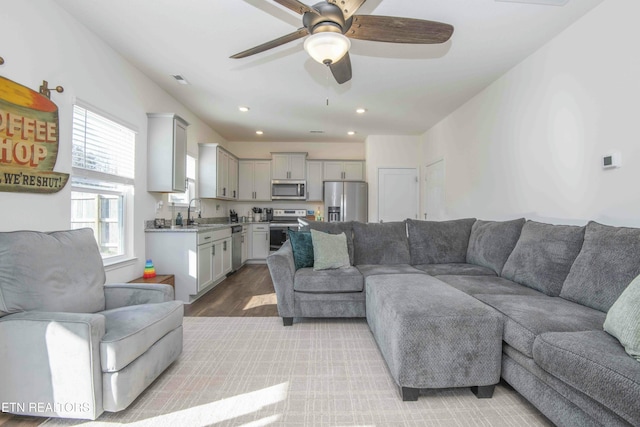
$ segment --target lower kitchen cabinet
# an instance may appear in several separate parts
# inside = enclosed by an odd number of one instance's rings
[[[197,232],[171,231],[149,232],[145,233],[147,258],[151,258],[157,271],[172,271],[175,276],[175,299],[188,303],[193,301],[223,280],[232,268],[232,245],[230,228],[211,230],[205,230]]]
[[[265,223],[263,224],[252,224],[251,226],[252,232],[251,259],[258,259],[265,260],[269,254],[269,224]]]

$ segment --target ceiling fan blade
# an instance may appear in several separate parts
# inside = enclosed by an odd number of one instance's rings
[[[342,84],[352,79],[352,71],[350,57],[348,51],[339,61],[334,64],[330,64],[330,69],[334,77],[339,84]]]
[[[353,22],[351,27],[345,35],[351,38],[374,41],[396,43],[419,44],[436,44],[446,42],[451,36],[455,28],[449,24],[419,19],[369,15],[357,15],[353,17]]]
[[[327,0],[328,2],[340,7],[344,15],[345,20],[348,20],[351,16],[355,14],[360,7],[364,4],[366,0]]]
[[[277,3],[301,15],[307,12],[313,13],[315,14],[319,14],[319,12],[307,5],[297,0],[273,0]]]
[[[287,43],[298,39],[308,35],[307,29],[303,27],[294,32],[289,34],[254,47],[231,56],[230,58],[237,59],[242,58],[266,51],[268,50]]]

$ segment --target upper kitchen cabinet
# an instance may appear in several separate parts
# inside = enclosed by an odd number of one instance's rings
[[[307,161],[307,179],[307,201],[323,201],[323,162],[315,160],[311,161]]]
[[[238,162],[239,178],[239,191],[238,193],[240,201],[271,201],[271,166],[272,162],[268,160],[241,160]]]
[[[198,165],[198,196],[201,198],[210,198],[228,200],[237,200],[238,196],[238,159],[219,145],[210,143],[198,143],[199,150]]]
[[[186,192],[186,164],[187,130],[189,123],[174,113],[148,113],[148,141],[147,190],[153,192]]]
[[[363,161],[324,161],[324,175],[323,177],[324,181],[365,181],[365,170]]]
[[[306,161],[307,153],[272,153],[272,179],[277,180],[285,180],[289,179],[296,180],[304,180],[306,177]]]

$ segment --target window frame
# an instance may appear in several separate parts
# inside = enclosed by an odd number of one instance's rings
[[[121,196],[122,206],[118,211],[119,230],[121,245],[121,253],[116,255],[108,255],[101,253],[104,267],[108,267],[134,260],[134,233],[133,226],[134,214],[133,210],[134,202],[135,179],[72,166],[70,208],[73,202],[73,193],[86,193],[111,196]],[[117,125],[125,128],[132,133],[133,175],[136,176],[135,156],[138,140],[138,132],[135,127],[89,104],[76,100],[72,106],[72,129],[76,120],[75,107],[77,106]],[[98,227],[94,231],[97,243],[100,248],[100,225],[109,221],[103,221],[101,207],[99,203],[96,209],[96,223]],[[71,226],[75,223],[72,209],[70,221]],[[72,137],[72,162],[73,166],[73,150],[74,142]],[[96,200],[100,201],[99,196]]]

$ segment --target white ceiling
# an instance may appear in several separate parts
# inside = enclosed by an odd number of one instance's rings
[[[563,7],[481,0],[368,0],[357,13],[418,18],[449,23],[456,28],[451,40],[443,45],[402,45],[354,40],[350,51],[354,79],[342,85],[337,84],[326,67],[312,60],[303,49],[301,39],[257,55],[242,59],[228,59],[231,55],[289,33],[302,26],[300,16],[269,0],[55,0],[65,9],[229,141],[280,141],[284,142],[361,141],[368,135],[420,135],[594,7],[603,0],[571,0]],[[191,85],[180,85],[172,78],[173,73],[183,75]],[[369,110],[363,116],[355,113],[357,106]],[[252,108],[247,114],[237,111],[240,105]],[[254,134],[257,129],[265,131],[261,137]],[[358,133],[347,137],[349,129]]]

